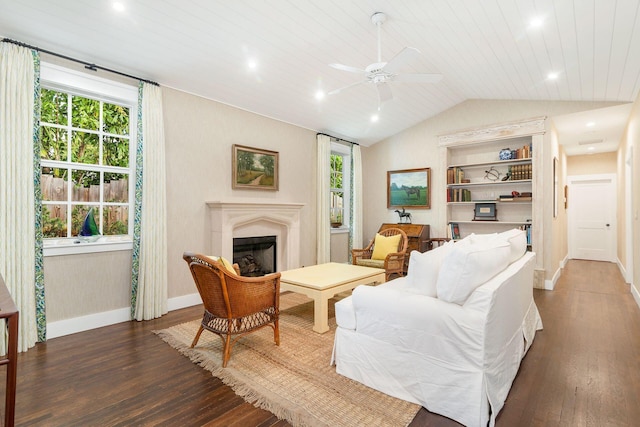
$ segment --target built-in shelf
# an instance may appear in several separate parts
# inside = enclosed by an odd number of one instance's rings
[[[532,158],[528,158],[524,159],[517,159],[511,160],[495,161],[475,163],[455,164],[449,165],[450,168],[475,168],[491,166],[508,165],[527,164],[532,163]]]
[[[504,185],[525,184],[529,184],[533,181],[530,179],[523,180],[511,180],[503,181],[499,180],[497,181],[475,182],[463,183],[447,184],[447,187],[452,188],[459,188],[471,186],[483,186]]]

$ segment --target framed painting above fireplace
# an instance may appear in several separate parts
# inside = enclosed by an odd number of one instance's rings
[[[279,152],[255,148],[234,144],[232,147],[232,189],[241,189],[278,190],[278,162]]]

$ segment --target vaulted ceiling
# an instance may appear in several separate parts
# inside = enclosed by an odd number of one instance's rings
[[[639,0],[396,0],[380,1],[314,0],[119,0],[122,10],[115,10],[112,0],[0,0],[0,35],[83,60],[159,82],[165,85],[290,123],[368,145],[381,140],[468,99],[604,101],[632,102],[640,87],[640,43]],[[361,84],[318,100],[317,91],[329,92],[362,80],[364,76],[330,67],[333,62],[363,69],[378,59],[377,28],[370,20],[375,11],[388,15],[380,30],[382,62],[388,61],[406,46],[416,47],[422,54],[399,71],[442,74],[439,83],[389,83],[394,98],[382,104],[380,112],[374,83]],[[373,114],[380,116],[377,122],[370,121]]]

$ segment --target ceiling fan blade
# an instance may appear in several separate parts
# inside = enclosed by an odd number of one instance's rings
[[[427,74],[409,73],[407,74],[399,74],[393,77],[393,81],[396,82],[419,83],[436,83],[442,80],[443,76],[440,74]]]
[[[330,67],[340,70],[355,73],[365,73],[366,71],[362,69],[358,69],[358,68],[346,65],[335,63],[329,64]]]
[[[368,81],[366,80],[362,80],[364,81],[359,81],[355,83],[336,89],[329,92],[328,95],[332,95],[337,94],[343,91],[363,83],[365,83]]]
[[[386,101],[392,99],[393,97],[390,87],[388,84],[383,82],[384,83],[380,83],[376,84],[376,88],[378,93],[379,104],[381,104]]]
[[[411,47],[406,47],[397,54],[384,66],[382,70],[388,73],[396,73],[399,69],[415,60],[420,56],[420,52],[418,49]]]

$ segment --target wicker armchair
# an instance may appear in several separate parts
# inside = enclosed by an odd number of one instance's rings
[[[231,348],[240,337],[265,326],[273,327],[275,344],[279,346],[279,311],[280,273],[274,273],[260,277],[244,277],[230,273],[221,263],[203,255],[185,252],[182,257],[188,264],[197,288],[204,305],[204,315],[199,329],[191,345],[192,349],[196,345],[203,330],[207,330],[219,336],[223,341],[224,345],[222,366],[226,368],[231,352]]]
[[[396,228],[389,228],[377,233],[383,236],[388,237],[395,235],[401,235],[397,250],[397,252],[389,253],[384,260],[380,260],[372,259],[374,249],[375,239],[372,239],[367,247],[363,249],[352,249],[352,264],[385,269],[385,280],[389,280],[391,276],[395,274],[399,276],[403,276],[404,272],[405,256],[408,244],[408,239],[406,234],[403,230]]]

